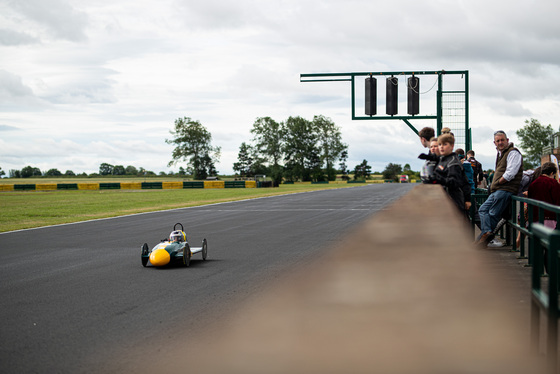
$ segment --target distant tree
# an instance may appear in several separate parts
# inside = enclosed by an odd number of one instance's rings
[[[165,171],[160,171],[159,174],[161,176],[166,176],[167,175]]]
[[[63,174],[66,176],[75,176],[75,173],[71,170],[65,170],[67,171]]]
[[[5,170],[4,172],[0,166],[0,177],[4,176],[5,174]]]
[[[334,166],[335,162],[341,157],[341,154],[347,150],[348,146],[342,142],[342,138],[340,128],[329,118],[319,115],[318,116],[314,116],[313,123],[318,135],[318,145],[320,149],[321,164],[324,163],[326,175],[328,180],[335,181],[337,172]]]
[[[62,176],[62,174],[58,169],[54,168],[53,169],[49,169],[44,175],[53,177]]]
[[[30,166],[25,166],[21,171],[21,177],[24,178],[28,178],[33,177],[42,176],[42,174],[39,168],[34,167]]]
[[[327,175],[322,167],[323,162],[322,161],[318,149],[314,149],[309,155],[306,161],[306,169],[308,169],[310,174],[310,179],[313,181],[325,181],[329,180]],[[335,177],[336,179],[336,172]]]
[[[138,169],[135,167],[130,165],[125,168],[125,174],[128,175],[134,175],[134,176],[138,175]]]
[[[212,159],[212,157],[208,154],[206,154],[202,159],[199,165],[199,169],[196,173],[199,177],[199,179],[205,179],[210,176],[217,176],[218,172],[215,167],[215,164],[216,160]]]
[[[554,131],[551,125],[545,126],[541,125],[538,120],[532,118],[529,120],[524,120],[526,125],[522,128],[516,131],[516,133],[520,141],[519,146],[524,152],[524,158],[531,164],[536,165],[540,165],[544,147],[552,146],[552,136]]]
[[[419,172],[416,172],[412,170],[410,164],[409,165],[408,163],[404,165],[402,174],[408,175],[409,179],[409,180],[416,179],[420,179],[419,174]]]
[[[397,164],[389,163],[386,167],[384,171],[382,172],[383,176],[384,179],[389,180],[399,181],[399,175],[402,174],[403,170],[402,171],[402,166]]]
[[[283,123],[279,123],[268,117],[257,118],[250,132],[253,134],[254,149],[255,169],[261,169],[268,162],[272,179],[277,183],[282,182],[283,172],[283,168],[281,164],[283,157],[283,147],[285,132],[285,128]],[[259,171],[255,174],[262,174]]]
[[[249,176],[262,175],[269,175],[275,181],[279,181],[275,178],[280,178],[281,182],[282,174],[282,165],[275,165],[267,166],[267,161],[257,153],[254,147],[250,147],[251,153],[252,162],[248,177]],[[279,171],[275,171],[275,168],[279,169]]]
[[[283,178],[287,181],[297,181],[299,177],[299,174],[295,171],[297,170],[297,166],[292,160],[288,160],[284,166],[283,169]]]
[[[283,124],[275,121],[269,117],[261,117],[255,121],[251,130],[256,149],[260,155],[273,165],[279,165],[282,159],[283,153],[282,146],[283,142],[284,130]]]
[[[126,173],[126,171],[123,165],[115,165],[113,168],[112,173],[110,174],[115,175],[125,175]]]
[[[535,168],[535,164],[534,164],[526,159],[527,158],[523,158],[523,170],[530,170]],[[540,163],[539,164],[540,166]]]
[[[338,159],[340,160],[339,165],[339,172],[341,175],[342,180],[349,180],[349,172],[346,162],[347,162],[348,154],[347,150],[344,150],[341,154],[340,158]]]
[[[184,168],[183,167],[179,167],[178,175],[182,176],[186,175],[186,172]]]
[[[238,162],[233,163],[233,170],[238,173],[242,177],[246,177],[250,176],[253,162],[251,147],[245,142],[242,143],[239,150],[238,157]]]
[[[9,177],[12,178],[21,178],[21,171],[16,169],[10,169],[9,173]]]
[[[172,139],[166,139],[166,143],[175,145],[172,155],[172,161],[169,162],[168,166],[173,165],[182,160],[187,162],[188,170],[192,171],[193,179],[205,179],[208,175],[212,175],[216,173],[215,164],[219,159],[221,151],[221,147],[214,147],[211,145],[212,135],[201,123],[188,117],[183,117],[175,121],[175,129],[169,132],[175,137]]]
[[[364,159],[361,164],[355,166],[354,173],[354,180],[365,180],[370,178],[371,172],[371,166],[367,164],[369,163]]]
[[[307,181],[311,180],[311,171],[308,164],[314,163],[315,158],[319,153],[317,132],[314,123],[298,116],[288,118],[285,123],[285,141],[283,146],[284,158],[286,162],[286,169],[289,168],[291,177],[297,180]]]
[[[244,177],[252,177],[256,175],[270,175],[271,167],[266,167],[267,160],[259,155],[255,147],[243,142],[240,147],[238,155],[238,162],[233,163],[233,169],[239,176]]]
[[[99,168],[99,174],[102,175],[110,175],[114,172],[113,171],[114,166],[110,164],[106,163],[102,163]]]

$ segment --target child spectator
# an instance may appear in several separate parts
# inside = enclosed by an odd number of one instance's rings
[[[442,185],[461,213],[466,217],[471,205],[471,199],[470,186],[468,182],[463,168],[457,156],[453,151],[455,140],[453,135],[449,134],[443,134],[438,137],[438,144],[441,155],[440,159],[435,169],[434,176],[437,183]]]
[[[484,174],[481,163],[476,160],[475,157],[475,153],[473,150],[469,150],[466,154],[466,159],[470,162],[473,169],[474,174],[473,179],[476,187],[480,186],[483,183],[484,179]]]
[[[471,194],[474,194],[475,192],[474,172],[471,163],[467,160],[465,158],[465,153],[463,149],[458,148],[455,152],[459,158],[463,167],[466,176],[469,183],[471,187]]]

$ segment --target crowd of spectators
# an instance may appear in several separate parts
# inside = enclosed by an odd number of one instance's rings
[[[477,188],[487,189],[489,194],[485,202],[479,207],[475,205],[473,209],[480,232],[474,244],[481,247],[497,247],[505,245],[499,240],[494,238],[499,225],[505,221],[513,194],[523,196],[560,206],[560,185],[558,181],[558,169],[556,163],[548,162],[535,170],[523,171],[523,159],[521,153],[508,138],[506,133],[502,130],[494,132],[494,143],[497,151],[495,169],[484,171],[480,162],[476,161],[474,150],[454,149],[455,139],[449,128],[443,128],[440,135],[436,138],[434,128],[426,127],[419,132],[420,143],[430,150],[418,157],[426,161],[421,171],[422,183],[442,185],[447,194],[462,216],[468,219],[471,208],[471,194],[475,193]],[[556,215],[552,212],[545,212],[544,224],[549,227],[557,228]]]

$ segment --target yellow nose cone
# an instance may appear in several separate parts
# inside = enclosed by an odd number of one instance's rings
[[[164,249],[160,248],[161,249],[157,249],[150,254],[150,263],[154,266],[163,266],[169,263],[170,261],[170,256],[168,252]]]

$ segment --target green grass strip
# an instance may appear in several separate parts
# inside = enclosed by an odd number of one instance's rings
[[[216,189],[142,190],[92,190],[24,191],[0,192],[0,232],[67,223],[139,213],[185,207],[196,206],[268,196],[336,188],[353,187],[347,184],[295,184],[291,185],[282,185],[278,188],[238,188]]]

